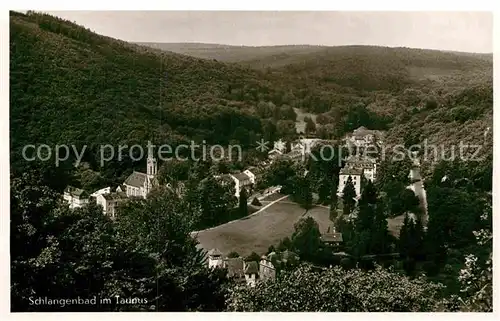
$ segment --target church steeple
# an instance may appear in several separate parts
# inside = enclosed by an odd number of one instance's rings
[[[147,168],[147,174],[150,179],[154,178],[157,174],[157,163],[156,159],[153,154],[152,144],[148,144],[148,149]]]

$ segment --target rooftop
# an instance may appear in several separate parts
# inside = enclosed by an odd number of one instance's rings
[[[237,180],[241,182],[250,180],[250,177],[244,173],[236,173],[231,175],[237,179]]]
[[[103,194],[101,195],[108,201],[119,200],[123,200],[127,199],[127,197],[126,193],[122,192],[115,192],[111,193]]]
[[[144,186],[147,179],[147,174],[139,172],[134,171],[129,177],[125,180],[124,185],[127,185],[139,188]]]
[[[257,262],[253,261],[247,263],[245,269],[245,274],[258,274],[259,272],[259,267]]]
[[[73,187],[74,186],[67,186],[64,192],[76,197],[87,197],[88,195],[89,194],[82,189]]]
[[[207,254],[210,256],[220,256],[223,254],[216,248],[211,249],[210,252],[209,250]]]
[[[345,167],[340,170],[340,175],[358,176],[361,176],[363,172],[361,169],[348,167]]]
[[[224,261],[224,267],[227,268],[228,272],[228,277],[234,277],[238,278],[243,277],[244,273],[244,263],[243,258],[239,257],[237,258],[226,258]]]
[[[263,171],[263,169],[259,167],[253,166],[249,167],[246,170],[250,171],[252,174],[257,175],[261,174]]]

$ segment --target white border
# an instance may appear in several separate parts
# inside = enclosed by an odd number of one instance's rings
[[[189,0],[178,1],[158,0],[154,1],[143,0],[139,2],[118,2],[119,7],[114,6],[113,10],[279,10],[309,10],[397,11],[491,11],[495,9],[496,0],[452,1],[422,0],[418,1],[392,1],[384,0],[372,1],[368,0],[330,1],[309,0],[305,1],[284,1],[254,0],[245,4],[234,0],[217,1]],[[384,320],[406,318],[410,319],[433,318],[470,318],[475,319],[480,316],[487,318],[498,318],[498,311],[493,314],[450,314],[436,313],[414,314],[381,313],[377,314],[348,313],[336,313],[332,315],[325,313],[290,313],[285,316],[280,313],[261,313],[257,314],[243,313],[236,314],[222,313],[201,314],[197,313],[117,313],[71,314],[62,313],[52,314],[41,313],[31,314],[24,313],[7,315],[13,319],[29,319],[35,317],[43,320],[56,318],[78,320],[85,320],[99,316],[108,319],[133,319],[154,318],[159,320],[205,318],[209,320],[225,320],[257,318],[271,320],[282,317],[292,320],[301,320],[307,318],[347,320],[353,318],[360,318],[374,320]],[[0,279],[1,286],[0,301],[3,314],[10,312],[10,289],[9,225],[10,201],[9,190],[9,135],[8,70],[9,66],[8,23],[8,12],[3,1],[1,5],[3,9],[1,17],[1,38],[2,42],[1,69],[3,78],[0,84],[2,96],[0,136],[3,150],[0,154],[0,187],[2,220],[0,226],[1,247],[0,252],[2,256],[1,273],[4,277]],[[39,10],[111,10],[111,4],[103,1],[88,0],[84,2],[74,2],[66,0],[34,1],[17,0],[13,5],[17,8],[9,8],[16,10],[28,9]],[[500,132],[497,128],[499,116],[497,110],[499,98],[497,81],[495,81],[494,134],[494,140],[499,141]],[[500,158],[499,147],[494,145],[494,178],[500,175],[498,164]],[[499,226],[498,198],[494,197],[494,230]],[[494,179],[493,192],[495,197],[500,188],[498,182]],[[499,310],[498,294],[495,292],[495,311]],[[498,41],[494,41],[494,53],[497,54],[500,46]],[[494,255],[494,267],[500,263],[498,255]],[[499,68],[494,68],[495,80],[499,78]],[[500,35],[498,23],[495,23],[495,35]],[[495,281],[498,281],[498,269],[494,269]],[[494,237],[494,248],[499,248],[497,242]]]

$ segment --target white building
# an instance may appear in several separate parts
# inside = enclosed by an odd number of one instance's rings
[[[214,268],[218,267],[222,268],[223,266],[223,260],[222,253],[217,249],[211,249],[208,253],[208,264],[209,268]]]
[[[314,146],[319,142],[321,141],[321,139],[315,138],[299,138],[299,140],[291,145],[291,150],[294,151],[300,151],[306,154],[309,154]]]
[[[366,147],[372,145],[379,145],[379,147],[382,143],[382,132],[375,130],[370,130],[363,126],[361,126],[352,132],[351,134],[346,137],[346,142],[352,144],[357,147]]]
[[[223,268],[227,269],[227,276],[238,281],[244,282],[246,277],[245,278],[244,267],[245,267],[243,259],[241,257],[233,258],[223,258],[222,253],[217,249],[212,249],[207,253],[208,257],[208,262],[209,268]]]
[[[363,175],[363,171],[361,169],[344,167],[340,172],[339,174],[338,195],[341,196],[349,178],[350,176],[356,192],[356,196],[359,197],[361,194],[361,176]]]
[[[89,202],[89,196],[84,190],[70,186],[68,186],[65,190],[63,194],[63,199],[68,203],[70,208],[72,209],[76,208],[81,207],[88,204]]]
[[[255,184],[257,179],[256,176],[257,175],[253,173],[250,169],[246,169],[246,170],[242,172],[249,177],[251,184]]]
[[[96,200],[97,204],[102,206],[103,210],[103,214],[108,215],[112,218],[116,218],[117,212],[117,208],[119,204],[127,200],[127,195],[122,192],[113,192],[111,193],[101,194],[97,195]]]
[[[255,175],[249,175],[243,172],[241,173],[229,174],[225,174],[220,176],[216,176],[216,178],[218,178],[222,179],[223,184],[232,183],[234,184],[235,192],[234,196],[238,198],[239,198],[242,189],[246,187],[247,191],[251,189],[255,181]]]
[[[271,279],[275,279],[276,275],[276,269],[273,263],[266,256],[262,256],[262,258],[259,264],[259,279],[262,280]]]
[[[157,163],[156,158],[153,157],[152,149],[150,147],[148,151],[147,166],[147,173],[143,173],[134,171],[125,181],[123,185],[124,185],[126,189],[126,193],[127,197],[139,197],[146,198],[153,186],[157,185]]]
[[[257,279],[259,275],[259,267],[257,262],[249,262],[245,264],[244,272],[245,276],[245,280],[248,286],[253,287],[255,287]]]
[[[346,167],[351,168],[361,169],[366,179],[371,181],[374,182],[376,178],[377,169],[377,165],[376,160],[372,158],[366,157],[359,158],[359,157],[352,156],[346,160]]]

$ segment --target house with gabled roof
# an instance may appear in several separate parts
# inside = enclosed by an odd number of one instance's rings
[[[216,177],[220,179],[221,180],[223,184],[234,184],[235,192],[234,196],[238,198],[239,198],[241,192],[244,187],[248,190],[252,189],[253,184],[255,178],[252,176],[243,172],[238,172],[240,173],[224,174]]]
[[[245,174],[249,177],[252,184],[256,184],[262,177],[263,173],[263,171],[261,168],[253,166],[252,166],[250,167],[249,167],[245,170],[242,172]]]
[[[68,203],[70,208],[72,209],[76,208],[81,207],[88,204],[89,202],[89,196],[87,192],[86,193],[83,189],[72,187],[74,186],[67,186],[63,194],[63,199]]]
[[[248,286],[255,287],[257,279],[258,279],[259,275],[259,266],[258,262],[253,261],[245,263],[244,273],[246,282]]]
[[[378,130],[370,130],[363,126],[361,126],[355,130],[349,135],[346,138],[347,142],[352,144],[358,147],[365,147],[371,144],[381,145],[383,137],[383,132]]]

